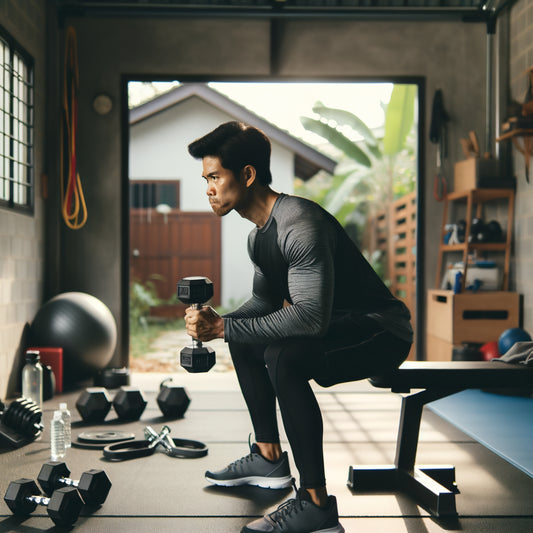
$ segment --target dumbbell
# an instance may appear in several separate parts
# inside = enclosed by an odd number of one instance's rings
[[[112,401],[106,389],[102,387],[89,387],[82,392],[76,402],[76,407],[83,420],[87,422],[99,422],[103,421],[113,406],[119,419],[131,421],[139,419],[143,412],[147,404],[142,392],[138,388],[132,387],[121,387]]]
[[[56,525],[61,526],[70,526],[76,522],[82,509],[83,501],[78,491],[75,487],[66,487],[55,490],[49,498],[43,497],[34,480],[25,478],[21,478],[10,483],[4,497],[5,502],[14,515],[19,515],[26,516],[32,513],[38,505],[47,507],[47,513]]]
[[[77,488],[85,504],[90,505],[99,505],[103,504],[107,497],[112,485],[106,473],[102,470],[92,469],[81,474],[80,481],[69,479],[70,471],[64,462],[49,462],[43,464],[39,473],[37,479],[43,491],[47,495],[51,495],[56,490],[64,486],[71,486]]]
[[[213,283],[206,277],[193,276],[184,278],[179,281],[177,285],[177,297],[182,303],[187,304],[196,309],[200,309],[202,304],[208,301],[213,295]],[[191,373],[208,372],[214,365],[216,361],[216,355],[213,349],[208,346],[204,346],[201,341],[193,338],[192,345],[182,349],[180,353],[180,365],[186,370]]]
[[[2,437],[14,446],[20,446],[30,440],[37,438],[41,433],[43,429],[42,418],[42,410],[36,403],[31,400],[23,398],[19,398],[11,403],[7,409],[1,403],[0,420],[0,437]]]
[[[190,400],[184,388],[173,384],[168,383],[173,381],[171,377],[161,381],[159,393],[157,397],[157,402],[160,409],[164,416],[171,418],[182,418],[189,406]]]

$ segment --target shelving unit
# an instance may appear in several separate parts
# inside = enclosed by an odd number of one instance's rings
[[[508,291],[512,232],[512,223],[514,215],[514,207],[515,193],[514,189],[485,189],[481,188],[449,193],[446,197],[443,212],[443,220],[440,237],[436,279],[435,288],[440,288],[443,272],[444,255],[449,252],[461,252],[464,266],[463,283],[466,278],[469,253],[476,251],[481,252],[497,252],[505,254],[504,260],[502,284],[501,290]],[[483,205],[488,202],[506,199],[508,203],[507,226],[506,236],[504,242],[492,242],[488,243],[468,242],[473,215],[482,219]],[[450,245],[444,244],[444,238],[446,234],[445,227],[448,221],[450,205],[455,202],[466,202],[466,228],[464,242]]]

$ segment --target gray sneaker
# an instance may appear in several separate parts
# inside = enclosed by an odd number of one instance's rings
[[[229,486],[252,485],[264,488],[281,489],[291,486],[291,476],[287,452],[283,452],[279,460],[275,461],[270,461],[266,459],[260,454],[259,449],[255,443],[250,448],[250,454],[247,455],[230,464],[225,468],[216,472],[206,471],[205,476],[208,481],[219,486]]]
[[[240,533],[344,533],[344,528],[339,522],[336,498],[329,495],[327,507],[321,508],[313,503],[309,494],[306,489],[299,489],[296,494],[296,498],[289,500],[278,507],[276,511],[266,515],[262,518],[252,522],[242,529]]]

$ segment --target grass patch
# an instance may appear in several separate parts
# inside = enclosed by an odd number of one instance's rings
[[[185,328],[185,324],[183,319],[175,320],[147,320],[144,325],[138,324],[130,324],[130,355],[134,358],[140,358],[144,357],[146,353],[152,351],[153,342],[164,332],[181,330]]]

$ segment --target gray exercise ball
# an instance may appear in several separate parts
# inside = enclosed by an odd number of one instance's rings
[[[31,325],[30,337],[33,346],[40,347],[63,347],[63,377],[65,386],[78,381],[92,377],[100,370],[106,367],[113,355],[116,346],[117,336],[117,329],[115,320],[110,310],[103,302],[91,295],[80,292],[68,292],[57,295],[42,306],[37,313]]]

